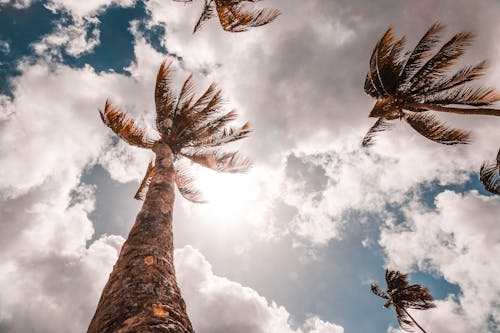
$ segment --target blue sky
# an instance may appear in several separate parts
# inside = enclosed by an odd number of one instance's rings
[[[85,332],[101,290],[141,204],[132,198],[152,154],[123,144],[100,122],[97,110],[109,98],[150,130],[153,118],[153,82],[162,59],[172,59],[177,70],[176,86],[192,71],[201,90],[215,80],[224,91],[227,104],[253,125],[253,136],[236,147],[252,156],[254,168],[246,175],[220,175],[197,169],[198,185],[210,203],[196,206],[177,196],[174,212],[177,275],[195,328],[199,332],[271,332],[282,333],[399,332],[394,313],[382,307],[383,301],[370,293],[371,281],[383,285],[385,267],[409,271],[411,282],[426,285],[437,301],[437,309],[414,314],[429,332],[496,332],[500,316],[497,256],[500,252],[500,199],[484,192],[476,175],[482,160],[491,159],[498,149],[500,120],[487,118],[444,117],[448,122],[474,131],[474,143],[465,147],[444,147],[427,141],[399,123],[393,131],[381,134],[373,150],[362,150],[358,144],[371,123],[367,116],[374,102],[361,91],[371,49],[389,24],[399,35],[406,34],[411,46],[434,20],[448,24],[447,35],[463,30],[473,30],[478,38],[465,59],[473,63],[488,57],[491,68],[484,82],[500,88],[500,50],[496,45],[500,5],[493,0],[467,1],[408,1],[286,0],[264,1],[261,5],[278,8],[283,13],[273,24],[240,34],[224,33],[214,18],[196,36],[191,33],[202,3],[183,4],[167,0],[97,0],[78,3],[64,0],[34,1],[0,1],[0,165],[4,171],[0,180],[0,332]]]

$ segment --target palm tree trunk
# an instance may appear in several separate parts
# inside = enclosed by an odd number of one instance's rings
[[[402,308],[403,310],[406,314],[415,324],[422,332],[427,333],[415,320],[403,306]]]
[[[457,114],[470,115],[483,115],[496,116],[500,116],[500,109],[484,108],[467,108],[447,107],[438,105],[421,103],[408,103],[407,105],[411,111],[418,112],[422,112],[422,109],[427,110],[431,110],[441,112],[445,112]]]
[[[173,260],[173,250],[172,211],[174,199],[174,173],[171,149],[165,144],[157,142],[152,150],[157,154],[151,183],[142,208],[128,237],[121,250],[120,254],[102,294],[95,314],[89,326],[88,333],[194,333],[192,326],[186,312],[186,308],[176,281]]]

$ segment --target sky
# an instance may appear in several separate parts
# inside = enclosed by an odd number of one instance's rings
[[[360,148],[361,139],[374,120],[367,117],[375,101],[362,91],[372,47],[390,25],[398,36],[406,35],[408,46],[414,45],[431,24],[437,21],[446,24],[445,39],[460,31],[472,31],[477,38],[463,58],[467,64],[489,59],[489,71],[480,83],[500,89],[499,0],[371,0],[264,0],[258,5],[280,9],[281,15],[271,24],[236,35],[223,31],[215,18],[193,36],[192,31],[204,2],[181,3],[168,0],[0,0],[0,293],[0,333],[85,332],[112,266],[142,204],[132,198],[153,153],[129,146],[115,137],[97,115],[108,98],[152,133],[154,120],[153,88],[157,70],[164,59],[170,59],[176,69],[173,85],[176,90],[191,72],[201,93],[213,81],[223,90],[227,108],[237,109],[241,122],[250,121],[253,134],[234,146],[252,158],[254,167],[245,175],[229,175],[196,168],[197,185],[210,203],[196,206],[177,195],[174,210],[175,261],[177,276],[195,331],[205,333],[342,333],[380,332],[401,333],[393,310],[383,308],[383,300],[369,292],[372,281],[384,286],[384,269],[389,268],[409,273],[411,283],[426,285],[436,300],[436,309],[410,312],[428,332],[452,333],[500,333],[500,197],[487,194],[477,180],[481,162],[495,158],[500,142],[500,119],[484,116],[440,116],[450,124],[473,131],[473,141],[470,145],[446,146],[432,143],[401,122],[393,130],[379,134],[375,145],[368,150]]]

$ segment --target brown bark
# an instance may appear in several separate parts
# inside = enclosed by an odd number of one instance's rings
[[[95,314],[89,326],[88,333],[147,333],[151,332],[160,333],[190,333],[194,332],[186,312],[186,307],[176,282],[173,260],[173,251],[172,212],[174,197],[174,173],[171,150],[166,144],[158,143],[152,148],[156,155],[156,161],[151,183],[142,208],[128,237],[121,250],[120,254],[102,294]]]

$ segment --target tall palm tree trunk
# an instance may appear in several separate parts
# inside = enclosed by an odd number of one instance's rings
[[[174,173],[171,149],[165,143],[156,143],[152,150],[156,153],[156,161],[151,183],[142,208],[128,237],[121,250],[120,254],[102,294],[95,314],[89,326],[88,333],[168,333],[195,333],[186,312],[186,308],[176,281],[173,260],[173,250],[172,213],[174,198]]]
[[[481,115],[500,116],[500,109],[482,108],[469,108],[447,107],[438,105],[421,103],[408,103],[408,106],[411,107],[411,111],[419,112],[418,109],[431,110],[441,112],[445,112],[458,114],[469,115]]]
[[[422,332],[427,333],[416,321],[403,306],[402,308],[403,310],[406,314],[413,322]]]

